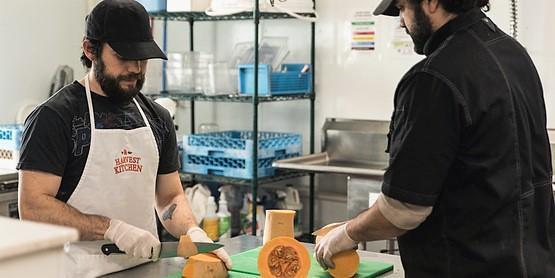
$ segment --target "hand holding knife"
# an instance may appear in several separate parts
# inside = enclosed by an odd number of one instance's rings
[[[188,250],[186,258],[187,257],[200,253],[208,253],[216,250],[223,247],[225,245],[216,243],[198,242],[191,242],[192,246],[196,246],[196,250]],[[179,257],[177,250],[180,242],[161,242],[161,246],[160,251],[159,258]],[[111,243],[102,245],[101,250],[105,255],[116,254],[124,254],[125,252],[119,249],[116,244]]]

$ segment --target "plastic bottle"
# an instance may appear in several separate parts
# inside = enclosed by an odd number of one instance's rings
[[[213,196],[209,196],[211,197],[208,197],[206,215],[203,220],[203,228],[206,233],[207,233],[208,237],[214,241],[217,241],[219,238],[219,219],[217,215],[216,214],[216,204]]]
[[[301,212],[303,205],[300,199],[299,193],[297,189],[292,186],[294,185],[288,184],[286,188],[286,192],[285,203],[286,209],[295,210],[296,212],[294,220],[294,225],[295,229],[294,231],[296,237],[302,235],[302,227],[301,218],[302,220]]]
[[[228,209],[226,196],[226,192],[225,190],[221,190],[223,188],[220,188],[221,193],[220,195],[219,206],[217,216],[219,220],[219,235],[220,239],[226,238],[230,238],[231,236],[231,215]]]

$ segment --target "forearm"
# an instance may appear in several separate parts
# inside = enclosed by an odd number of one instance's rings
[[[76,228],[79,232],[80,240],[99,240],[104,239],[104,234],[108,228],[110,219],[103,216],[84,214],[67,204],[62,202],[51,196],[41,194],[28,198],[31,200],[26,200],[24,195],[21,199],[20,212],[21,219],[54,224]]]
[[[164,226],[174,237],[179,238],[179,236],[186,234],[189,229],[197,226],[192,211],[186,198],[184,193],[182,192],[173,197],[170,201],[165,204],[161,206],[157,206],[157,210],[159,218]]]
[[[347,232],[351,239],[358,242],[366,241],[383,240],[399,236],[405,233],[407,231],[398,228],[386,219],[380,211],[377,204],[374,205],[351,220],[347,224]]]

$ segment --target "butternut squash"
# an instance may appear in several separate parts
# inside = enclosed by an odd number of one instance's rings
[[[185,235],[180,236],[180,237],[177,249],[177,256],[187,258],[194,255],[198,254],[198,251],[196,247],[193,243],[189,236]]]
[[[224,263],[215,255],[211,253],[202,253],[189,257],[182,272],[182,277],[187,278],[196,278],[200,277],[205,278],[223,278],[228,277],[227,270]]]
[[[264,231],[263,236],[263,244],[267,243],[267,242],[276,237],[285,236],[293,238],[294,236],[294,223],[295,211],[291,210],[266,210],[266,214]]]
[[[357,273],[360,261],[358,254],[355,250],[348,250],[342,252],[335,255],[331,259],[335,265],[335,269],[328,269],[328,271],[333,277],[338,278],[348,278],[352,277]]]
[[[335,269],[328,269],[328,271],[333,277],[338,278],[348,278],[352,277],[357,273],[360,262],[360,258],[356,250],[348,250],[342,252],[335,255],[331,258],[335,265]],[[321,239],[325,235],[332,230],[344,224],[346,222],[334,223],[327,225],[311,234],[316,236],[315,242],[318,243]]]
[[[311,234],[315,236],[316,236],[315,241],[316,244],[319,243],[319,242],[323,236],[324,236],[329,232],[335,228],[345,223],[346,222],[341,222],[339,223],[332,223],[327,225],[316,231]]]
[[[264,244],[259,254],[258,261],[258,269],[262,278],[303,278],[308,277],[311,264],[309,254],[305,246],[304,246],[292,237],[280,236],[281,237],[276,237]]]

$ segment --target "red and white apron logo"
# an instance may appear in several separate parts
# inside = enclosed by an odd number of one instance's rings
[[[135,156],[133,156],[133,153],[127,149],[123,149],[121,152],[121,156],[120,157],[115,159],[114,168],[114,170],[115,174],[119,174],[125,172],[142,172],[143,166],[140,162],[141,162],[141,157]]]

